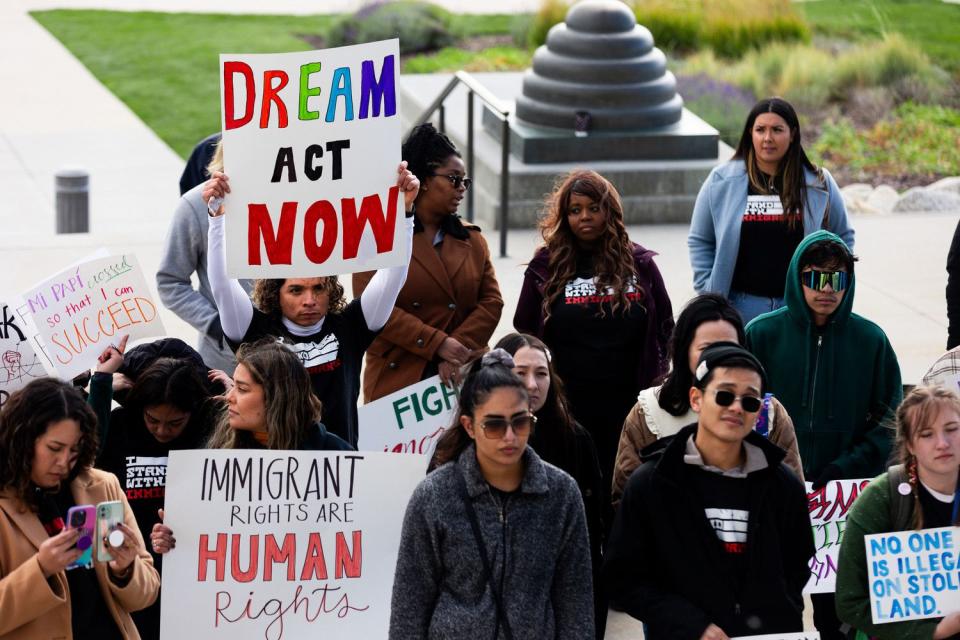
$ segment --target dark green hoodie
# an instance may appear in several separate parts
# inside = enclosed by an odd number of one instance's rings
[[[896,356],[885,334],[878,325],[852,312],[856,278],[852,273],[843,300],[826,325],[818,330],[804,298],[800,277],[800,257],[812,243],[825,239],[844,244],[838,236],[825,230],[806,237],[796,249],[788,269],[785,290],[785,307],[757,317],[746,328],[747,347],[762,361],[768,376],[769,388],[784,405],[793,421],[804,471],[807,479],[816,479],[827,465],[833,464],[840,468],[842,478],[871,478],[885,470],[890,451],[892,432],[886,425],[892,423],[893,413],[902,399],[901,376]]]

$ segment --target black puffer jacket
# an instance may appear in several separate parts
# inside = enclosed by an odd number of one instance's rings
[[[804,486],[783,463],[784,452],[753,431],[745,441],[762,449],[769,466],[748,474],[749,510],[746,569],[738,581],[723,571],[722,546],[706,517],[704,507],[691,478],[699,469],[683,461],[687,442],[698,426],[692,425],[644,450],[648,458],[629,479],[607,545],[604,568],[605,583],[612,603],[648,625],[648,640],[697,640],[712,622],[731,637],[802,631],[803,588],[809,577],[808,560],[815,552]]]

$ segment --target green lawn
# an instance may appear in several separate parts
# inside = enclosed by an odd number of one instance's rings
[[[846,39],[876,38],[886,32],[895,31],[918,43],[934,63],[956,73],[960,70],[960,5],[944,3],[940,0],[813,0],[799,4],[815,34],[833,36]]]

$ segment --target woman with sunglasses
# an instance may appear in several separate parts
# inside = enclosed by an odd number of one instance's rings
[[[609,486],[623,420],[641,390],[649,386],[668,370],[667,343],[674,325],[672,307],[660,273],[654,261],[655,253],[631,241],[624,226],[622,200],[612,183],[594,171],[577,170],[564,177],[549,198],[539,227],[545,244],[537,250],[527,268],[514,319],[515,330],[541,338],[553,352],[555,369],[564,381],[572,413],[594,438],[605,483]]]
[[[960,397],[943,387],[915,387],[896,411],[896,438],[899,463],[878,477],[858,496],[847,516],[839,558],[836,587],[836,609],[840,620],[857,630],[856,639],[907,640],[954,638],[960,633],[960,611],[945,612],[946,617],[881,624],[873,624],[870,582],[868,578],[865,536],[893,532],[957,526],[960,501],[958,489],[958,471],[960,467]]]
[[[785,277],[791,256],[802,239],[819,229],[828,229],[839,235],[849,247],[853,248],[854,232],[849,224],[842,196],[835,181],[825,169],[816,167],[808,158],[801,144],[800,124],[794,108],[783,99],[774,97],[759,101],[748,114],[736,152],[730,161],[714,169],[700,189],[693,212],[688,240],[695,289],[698,293],[715,292],[728,297],[740,312],[745,324],[758,315],[783,306]]]
[[[462,637],[481,638],[556,638],[585,640],[594,637],[590,558],[582,499],[573,478],[544,461],[526,444],[536,422],[524,383],[512,372],[513,360],[503,349],[495,349],[474,364],[461,386],[458,421],[440,438],[433,462],[437,467],[417,487],[406,510],[394,583],[389,638],[397,640]]]
[[[410,171],[420,179],[420,189],[415,202],[412,256],[407,277],[388,322],[367,351],[363,383],[364,399],[368,402],[437,374],[445,381],[458,381],[461,368],[485,348],[499,321],[503,304],[487,245],[478,227],[462,221],[456,212],[471,183],[459,153],[449,138],[427,123],[415,128],[402,146],[402,155]],[[367,287],[371,273],[360,273],[353,276],[354,295],[359,295]]]
[[[641,451],[661,438],[672,436],[684,427],[697,421],[697,416],[690,404],[689,393],[700,354],[712,343],[726,341],[741,344],[745,342],[744,329],[739,313],[726,298],[718,294],[704,294],[689,301],[678,317],[670,343],[672,370],[660,384],[641,391],[634,406],[630,411],[624,423],[617,453],[612,490],[613,502],[618,504],[626,483],[632,473],[641,463]],[[763,400],[763,409],[758,419],[757,429],[787,453],[784,463],[803,481],[803,473],[793,424],[786,410],[778,400],[772,396]]]

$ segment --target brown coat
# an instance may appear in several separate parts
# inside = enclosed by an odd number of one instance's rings
[[[503,303],[486,242],[476,227],[464,224],[470,231],[468,240],[461,240],[446,234],[438,252],[425,232],[414,233],[412,253],[407,279],[399,295],[392,315],[378,337],[367,350],[363,388],[366,403],[420,381],[428,363],[435,360],[436,351],[448,336],[454,337],[470,350],[485,348],[500,319]],[[353,294],[358,297],[372,276],[372,272],[353,274]]]
[[[40,545],[49,537],[35,512],[21,509],[22,504],[10,490],[0,491],[0,613],[0,640],[72,640],[71,600],[65,571],[45,579],[37,557]],[[119,500],[123,502],[126,525],[134,532],[142,550],[133,564],[133,572],[128,582],[122,587],[109,578],[107,563],[95,562],[95,569],[103,598],[125,640],[137,640],[141,638],[128,612],[145,608],[155,602],[160,586],[160,580],[150,555],[146,550],[135,519],[117,479],[114,475],[95,469],[89,469],[80,473],[70,486],[77,505]]]
[[[648,423],[649,415],[644,405],[655,401],[654,393],[658,388],[642,391],[637,402],[627,415],[621,434],[614,467],[614,473],[611,491],[611,497],[614,507],[618,505],[629,477],[641,464],[640,451],[662,437],[673,435],[672,428],[676,426],[684,426],[697,422],[697,414],[690,409],[685,416],[668,418],[671,422],[670,433],[655,433]],[[772,399],[773,416],[769,440],[785,451],[786,455],[783,462],[803,481],[804,477],[793,423],[787,411],[777,399]],[[648,409],[659,414],[659,406]]]

